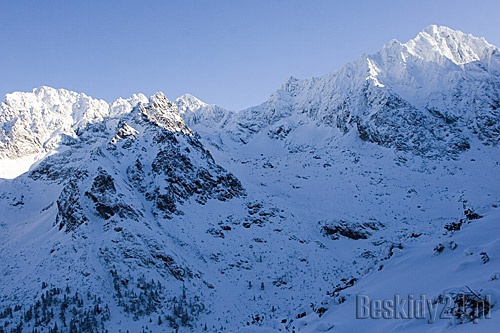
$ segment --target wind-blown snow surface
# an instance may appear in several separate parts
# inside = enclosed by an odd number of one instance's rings
[[[306,80],[291,79],[261,105],[233,113],[186,95],[170,103],[162,93],[147,98],[141,94],[109,104],[76,93],[44,87],[33,92],[9,94],[1,107],[1,167],[18,159],[48,154],[18,178],[0,180],[0,229],[4,240],[0,249],[0,321],[7,332],[21,324],[25,332],[52,328],[121,331],[233,331],[356,331],[419,330],[492,331],[498,324],[499,275],[498,226],[500,198],[499,114],[499,50],[485,41],[447,28],[431,26],[405,44],[393,41],[375,55],[364,56],[334,74]],[[396,293],[434,299],[468,291],[467,287],[492,301],[491,319],[439,319],[431,324],[422,319],[356,319],[356,295],[365,295],[373,299],[392,299]]]

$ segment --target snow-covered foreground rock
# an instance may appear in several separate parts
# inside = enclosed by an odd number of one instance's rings
[[[28,93],[10,93],[0,107],[0,234],[0,332],[97,331],[123,332],[222,331],[340,332],[405,330],[432,331],[492,331],[499,322],[497,309],[500,286],[498,223],[500,216],[499,128],[500,51],[485,40],[433,25],[405,44],[393,41],[375,55],[364,56],[333,74],[306,80],[289,79],[266,103],[234,113],[184,94],[172,103],[161,92],[149,98],[138,94],[109,104],[78,93],[43,87]],[[395,298],[421,300],[439,315],[450,304],[447,316],[393,319],[397,314],[377,310],[377,305]],[[462,315],[455,303],[464,293],[469,307],[483,297],[484,317]]]

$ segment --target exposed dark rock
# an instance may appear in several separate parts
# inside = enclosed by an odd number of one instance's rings
[[[324,222],[320,222],[322,225],[321,230],[324,235],[329,237],[335,240],[339,238],[339,235],[353,240],[366,239],[371,235],[373,231],[379,230],[379,228],[384,226],[379,222],[372,222],[374,221],[366,222],[361,224],[339,220],[341,221]]]
[[[155,200],[157,209],[168,219],[172,213],[179,212],[177,205],[182,203],[190,197],[194,197],[195,201],[201,204],[205,204],[207,200],[213,198],[223,201],[244,195],[245,192],[239,180],[215,163],[209,153],[204,149],[199,141],[191,137],[187,140],[190,145],[182,152],[179,144],[175,144],[178,140],[169,135],[165,135],[164,148],[158,152],[152,164],[152,169],[156,182],[160,179],[164,180],[168,185],[162,188],[156,187],[154,191],[147,193],[147,200]],[[140,182],[137,176],[142,174],[140,165],[130,166],[130,174],[139,184]],[[191,153],[202,157],[204,164],[195,166],[190,157]]]
[[[84,215],[82,207],[80,203],[80,190],[76,181],[72,179],[66,183],[56,203],[57,203],[58,212],[56,216],[56,223],[61,231],[65,227],[65,232],[70,232],[74,230],[82,224],[88,222],[88,218]]]
[[[130,217],[131,218],[136,219],[140,214],[131,207],[120,200],[115,185],[114,180],[103,168],[98,168],[98,174],[94,179],[90,191],[85,191],[85,196],[91,199],[93,203],[98,216],[106,220],[117,214],[122,218]]]
[[[153,256],[157,259],[161,260],[162,263],[166,266],[173,277],[180,281],[185,281],[183,280],[187,277],[191,277],[193,276],[191,272],[189,270],[178,265],[172,257],[168,255],[160,254],[156,254]]]

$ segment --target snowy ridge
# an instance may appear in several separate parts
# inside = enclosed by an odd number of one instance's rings
[[[196,265],[185,256],[175,234],[171,234],[171,220],[185,214],[190,205],[201,206],[210,201],[225,202],[234,199],[240,204],[245,191],[238,179],[217,164],[180,117],[177,108],[162,93],[158,93],[118,117],[90,123],[79,134],[77,143],[59,146],[55,152],[38,163],[29,172],[14,179],[0,182],[1,201],[2,209],[14,208],[13,215],[2,217],[0,228],[12,237],[2,248],[2,255],[29,256],[30,265],[3,266],[2,272],[8,276],[15,272],[27,277],[17,287],[1,290],[17,299],[25,292],[36,297],[39,283],[35,281],[42,276],[44,289],[50,284],[50,294],[42,294],[43,307],[47,306],[44,297],[53,297],[59,301],[62,290],[73,291],[73,301],[85,312],[89,301],[94,304],[93,318],[103,323],[85,321],[85,313],[69,315],[74,319],[53,319],[42,314],[43,322],[24,320],[24,328],[53,329],[53,324],[73,328],[77,321],[80,329],[102,330],[111,313],[131,313],[137,319],[174,305],[185,280],[199,287],[208,284]],[[156,292],[156,300],[144,307],[130,305],[150,296],[150,292]],[[203,304],[200,299],[193,300],[189,291],[189,298],[181,300],[202,308]],[[135,327],[127,319],[125,324],[111,324],[121,329]],[[78,293],[87,293],[96,299],[78,299]],[[50,246],[49,257],[34,254],[41,250],[44,254]],[[36,303],[30,306],[35,313],[39,310]],[[65,279],[79,282],[66,285]],[[65,267],[68,262],[75,262],[71,267]],[[0,320],[4,319],[2,307]],[[62,318],[68,314],[63,310]],[[140,274],[133,273],[139,268]]]
[[[195,112],[195,111],[205,107],[209,106],[209,104],[203,102],[194,96],[190,94],[184,94],[176,99],[174,102],[177,106],[181,114],[189,112]]]
[[[498,264],[490,266],[490,260],[500,254],[498,245],[500,241],[498,221],[500,214],[497,207],[487,211],[487,216],[479,220],[467,221],[460,230],[450,231],[443,230],[443,234],[433,239],[411,244],[406,248],[394,247],[392,259],[366,275],[362,280],[347,288],[340,288],[334,297],[327,299],[319,305],[310,305],[297,309],[298,317],[293,319],[293,324],[276,321],[270,327],[262,328],[239,329],[238,333],[253,332],[285,332],[292,326],[303,332],[386,332],[390,331],[405,332],[495,332],[500,322],[497,308],[500,297]],[[480,307],[460,305],[461,300],[483,299]],[[384,307],[376,309],[373,302],[384,302]],[[472,311],[480,309],[476,314]]]
[[[192,134],[191,130],[187,127],[174,103],[170,102],[163,93],[158,93],[150,97],[148,104],[140,104],[139,108],[141,112],[146,118],[157,126],[161,126],[171,132],[180,132],[184,134]]]
[[[413,39],[403,44],[408,52],[424,60],[443,64],[443,59],[447,59],[458,65],[462,65],[478,61],[484,62],[494,70],[498,70],[498,57],[493,56],[498,52],[498,48],[490,44],[483,38],[478,38],[474,36],[442,26],[430,25],[421,32]]]
[[[183,119],[189,127],[196,127],[201,130],[204,128],[218,128],[228,123],[234,113],[234,112],[227,110],[215,105],[206,104],[190,94],[186,94],[176,99],[174,102],[177,106]]]
[[[108,117],[115,117],[123,113],[130,112],[137,103],[148,101],[144,95],[134,95],[126,100],[120,99],[109,105],[105,101],[94,99],[82,93],[77,93],[61,89],[56,89],[48,87],[35,88],[32,93],[17,92],[6,95],[5,99],[0,105],[0,143],[0,158],[16,158],[43,152],[47,152],[55,148],[67,137],[76,139],[78,135],[88,124],[97,123]]]
[[[14,179],[0,179],[0,232],[3,237],[0,253],[0,331],[51,331],[178,332],[334,332],[406,330],[468,332],[493,330],[499,323],[498,211],[500,206],[500,149],[498,49],[477,38],[442,27],[431,26],[405,45],[393,40],[375,55],[365,55],[343,67],[339,72],[304,80],[290,78],[264,103],[235,113],[186,95],[170,102],[162,92],[149,97],[137,95],[108,104],[79,93],[42,87],[31,93],[8,94],[0,109],[0,170]],[[467,293],[469,307],[476,298],[466,289],[490,298],[488,317],[465,314],[451,304],[451,316],[431,323],[418,319],[355,319],[357,294],[389,300],[396,293],[428,296],[441,310],[446,307],[435,300]]]
[[[453,156],[469,148],[471,142],[478,139],[485,144],[498,144],[500,129],[498,108],[500,104],[500,51],[482,39],[443,27],[430,26],[412,40],[404,44],[397,41],[390,42],[379,52],[373,55],[363,56],[356,61],[345,66],[338,72],[321,77],[302,80],[291,78],[264,103],[237,113],[224,127],[234,140],[247,142],[252,135],[264,129],[273,132],[286,123],[294,130],[298,123],[311,122],[332,127],[332,135],[339,137],[354,130],[362,140],[399,150],[411,151],[416,154],[431,156]]]

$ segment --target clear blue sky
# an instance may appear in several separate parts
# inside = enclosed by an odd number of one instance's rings
[[[344,63],[357,59],[361,54],[375,52],[391,39],[407,41],[429,24],[444,25],[485,38],[492,44],[500,46],[500,1],[424,0],[346,1],[324,0],[254,0],[114,1],[0,0],[0,100],[6,93],[19,90],[30,91],[36,86],[45,85],[73,90],[110,101],[139,91],[148,95],[161,90],[171,99],[188,92],[207,102],[238,110],[262,102],[290,76],[301,78],[321,75],[338,70]]]

